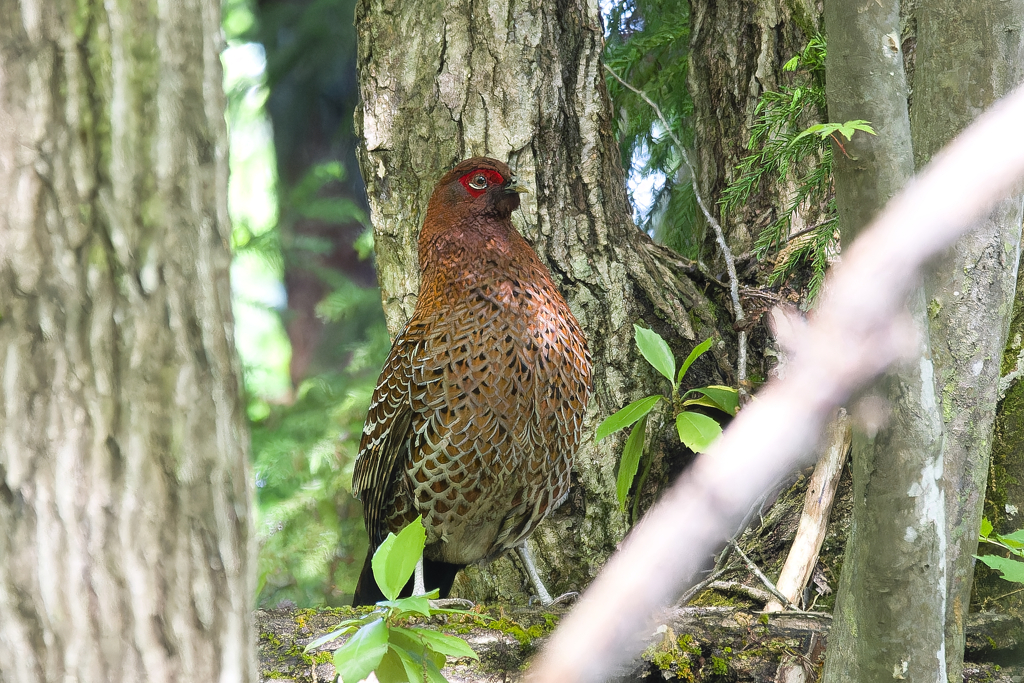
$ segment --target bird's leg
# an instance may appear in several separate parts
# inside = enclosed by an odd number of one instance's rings
[[[541,604],[545,606],[550,605],[553,601],[549,593],[541,580],[525,540],[520,545],[516,546],[516,550],[525,567],[538,595]]]
[[[426,591],[424,577],[424,561],[422,553],[416,565],[414,575],[414,582],[413,595],[417,596],[426,594]]]

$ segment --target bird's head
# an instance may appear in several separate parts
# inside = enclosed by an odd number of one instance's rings
[[[475,157],[460,162],[437,183],[430,202],[431,208],[446,209],[461,213],[508,218],[520,205],[519,193],[527,192],[526,188],[518,184],[515,174],[501,161],[485,157]]]

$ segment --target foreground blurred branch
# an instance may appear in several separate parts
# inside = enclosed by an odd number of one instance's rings
[[[856,390],[917,346],[904,313],[905,299],[926,261],[950,245],[972,220],[985,214],[1024,174],[1024,142],[1019,135],[1020,121],[1024,121],[1024,88],[1019,88],[969,127],[899,194],[847,252],[830,280],[816,319],[805,325],[795,318],[777,327],[781,343],[794,351],[786,379],[770,383],[755,402],[743,409],[716,445],[697,460],[631,534],[584,595],[579,605],[559,627],[529,673],[530,680],[563,683],[605,680],[636,653],[653,616],[691,583],[706,557],[726,539],[765,486],[809,457],[831,412]]]

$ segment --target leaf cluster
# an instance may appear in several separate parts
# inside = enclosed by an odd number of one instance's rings
[[[984,543],[996,546],[1008,552],[1011,557],[1005,557],[998,555],[974,555],[977,559],[991,568],[1000,572],[1002,578],[1008,581],[1024,584],[1024,528],[1006,535],[1002,535],[993,533],[993,526],[987,518],[983,518],[981,526],[979,540]]]
[[[779,91],[765,91],[755,108],[755,120],[748,145],[748,153],[736,168],[736,179],[725,188],[719,201],[726,214],[742,206],[769,182],[784,186],[791,183],[794,188],[786,205],[779,211],[775,220],[762,229],[755,244],[755,254],[760,261],[779,254],[768,282],[773,286],[783,281],[802,264],[810,262],[812,274],[808,287],[811,300],[819,293],[829,261],[829,255],[836,247],[836,211],[832,181],[832,149],[829,139],[836,131],[852,134],[853,130],[866,130],[873,133],[865,121],[853,121],[842,124],[827,123],[824,63],[826,51],[825,37],[818,35],[811,38],[804,50],[786,63],[782,70],[797,73],[800,85],[781,85]],[[801,209],[811,209],[808,213],[820,219],[802,240],[789,242],[793,214]]]
[[[635,424],[627,440],[620,463],[616,486],[617,498],[621,509],[625,511],[625,504],[643,456],[648,414],[663,401],[672,406],[677,432],[682,443],[695,452],[704,452],[722,432],[720,422],[692,409],[698,406],[715,410],[730,416],[735,415],[738,409],[738,393],[734,388],[718,385],[694,388],[680,394],[680,386],[685,375],[693,363],[711,347],[712,339],[706,340],[693,349],[676,372],[675,357],[666,341],[657,332],[635,325],[635,342],[644,358],[671,383],[671,397],[659,394],[640,399],[629,404],[604,420],[596,429],[596,440],[600,441],[611,434]],[[650,458],[641,477],[640,488],[650,466]],[[635,500],[633,518],[637,517]]]
[[[372,560],[373,576],[387,600],[377,603],[379,608],[362,617],[342,621],[337,629],[310,642],[305,648],[306,652],[338,638],[353,634],[334,654],[334,666],[342,681],[361,681],[374,672],[379,683],[403,683],[407,681],[425,681],[431,683],[447,683],[441,672],[449,657],[478,659],[477,655],[462,639],[421,627],[399,625],[414,617],[427,617],[441,613],[466,614],[464,610],[438,609],[431,606],[430,599],[438,597],[436,589],[429,594],[400,598],[400,592],[410,579],[423,552],[425,541],[425,530],[421,519],[406,526],[397,536],[391,532],[374,554]]]

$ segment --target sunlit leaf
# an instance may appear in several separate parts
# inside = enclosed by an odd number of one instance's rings
[[[609,435],[632,424],[649,413],[664,396],[657,395],[644,398],[631,403],[607,418],[600,424],[596,431],[596,441],[600,441]]]
[[[420,642],[430,647],[435,651],[444,655],[458,658],[467,657],[475,659],[480,659],[477,655],[463,639],[424,628],[411,629],[399,627],[393,627],[392,632],[403,634],[409,638]]]
[[[340,623],[338,628],[309,642],[304,649],[306,653],[330,641],[347,634],[358,628],[360,624],[364,623],[364,619],[349,619]],[[371,618],[372,614],[367,616]],[[366,621],[371,620],[367,618]]]
[[[636,342],[639,349],[648,362],[671,382],[675,373],[675,363],[673,355],[667,343],[659,334],[649,329],[634,325]]]
[[[676,382],[676,384],[681,383],[682,379],[692,363],[710,348],[712,344],[712,339],[710,338],[700,344],[694,347],[680,368]]]
[[[984,556],[974,556],[979,560],[991,568],[1001,572],[1002,578],[1006,580],[1024,584],[1024,562],[1020,561],[993,555],[986,555]]]
[[[420,518],[406,526],[397,536],[390,533],[372,557],[372,568],[375,579],[385,597],[389,600],[395,600],[412,575],[422,554],[425,543],[425,529]]]
[[[616,483],[616,491],[620,509],[624,511],[629,490],[635,477],[642,454],[645,439],[646,415],[636,424],[626,442],[619,466],[619,470]]]
[[[738,392],[734,388],[718,385],[691,389],[688,393],[697,393],[702,395],[711,403],[699,402],[699,400],[691,401],[694,403],[716,408],[731,415],[735,415],[738,408],[739,402]],[[690,400],[685,403],[691,403]]]
[[[679,414],[676,419],[677,430],[681,441],[689,448],[696,452],[704,452],[721,433],[722,429],[715,420],[699,413],[686,411]]]
[[[388,649],[388,630],[382,619],[378,619],[359,630],[340,648],[334,652],[334,662],[336,670],[343,681],[357,682],[366,678],[378,665]]]

